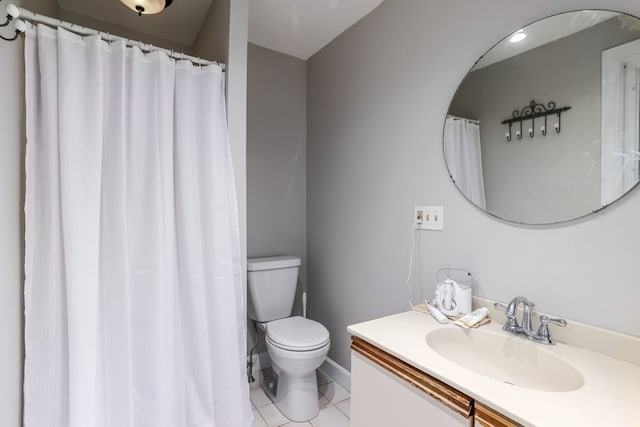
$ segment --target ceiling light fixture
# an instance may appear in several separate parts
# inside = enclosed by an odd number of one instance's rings
[[[522,29],[520,29],[513,34],[509,40],[512,43],[516,43],[521,41],[525,39],[527,36]]]
[[[124,4],[131,9],[137,12],[139,16],[150,14],[156,14],[162,12],[166,8],[170,6],[173,0],[119,0]]]

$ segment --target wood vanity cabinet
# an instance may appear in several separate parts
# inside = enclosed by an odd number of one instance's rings
[[[352,337],[351,374],[351,427],[455,427],[459,426],[472,427],[515,427],[519,425],[446,384],[359,338]]]
[[[474,404],[474,427],[515,427],[519,425],[508,418],[488,407],[476,401]]]

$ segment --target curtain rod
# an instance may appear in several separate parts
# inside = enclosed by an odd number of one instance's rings
[[[480,122],[479,120],[471,119],[466,118],[457,116],[451,114],[447,114],[446,118],[451,118],[455,120],[462,120],[467,121],[474,124],[480,124]]]
[[[63,21],[36,13],[23,8],[19,8],[19,19],[32,23],[40,23],[52,27],[59,27],[76,34],[84,36],[91,35],[99,35],[101,39],[109,42],[121,40],[124,40],[127,46],[140,48],[144,52],[160,51],[166,54],[171,58],[178,60],[186,60],[191,62],[196,65],[207,66],[205,65],[217,64],[224,72],[225,68],[225,64],[195,57],[171,50],[138,41],[131,40],[127,38],[113,35],[111,34]]]

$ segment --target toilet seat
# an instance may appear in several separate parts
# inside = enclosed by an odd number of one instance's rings
[[[329,331],[321,324],[315,321],[299,316],[295,316],[270,322],[266,326],[266,338],[268,343],[284,350],[295,351],[309,351],[321,348],[329,344]]]

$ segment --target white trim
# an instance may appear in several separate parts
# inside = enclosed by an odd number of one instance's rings
[[[331,359],[327,357],[319,369],[345,389],[351,392],[351,375],[349,371],[341,366]]]
[[[601,205],[605,206],[615,201],[636,184],[638,180],[638,140],[640,132],[637,119],[640,103],[636,89],[640,75],[640,39],[602,51],[602,80],[601,121],[602,125],[601,136]]]

